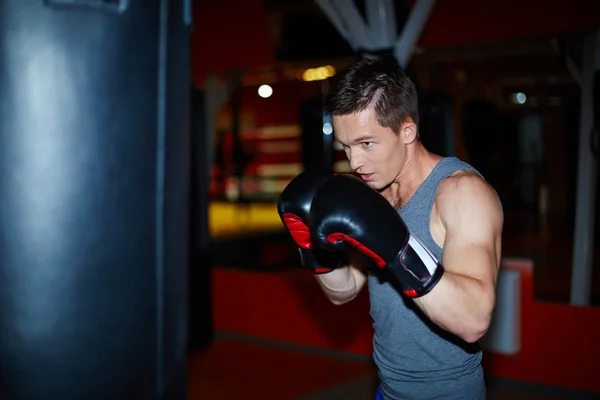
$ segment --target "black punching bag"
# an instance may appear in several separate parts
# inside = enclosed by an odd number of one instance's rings
[[[49,399],[184,399],[186,366],[189,173],[189,28],[184,21],[184,0],[0,0],[0,364],[0,398],[8,400]]]

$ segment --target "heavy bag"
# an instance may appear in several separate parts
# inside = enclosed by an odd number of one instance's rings
[[[186,366],[189,170],[189,28],[184,21],[184,0],[0,0],[0,284],[0,399],[184,399]]]

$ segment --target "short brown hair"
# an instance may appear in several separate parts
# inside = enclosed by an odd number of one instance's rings
[[[418,126],[418,99],[416,86],[391,56],[386,56],[380,59],[365,58],[346,69],[335,81],[328,93],[325,102],[326,111],[333,116],[341,116],[348,115],[365,110],[369,107],[373,107],[378,122],[381,126],[392,129],[397,134],[402,125],[410,119]]]

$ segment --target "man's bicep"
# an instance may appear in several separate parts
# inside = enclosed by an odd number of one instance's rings
[[[458,240],[453,240],[453,243],[444,248],[442,263],[446,271],[456,274],[476,279],[484,283],[494,284],[497,276],[498,268],[498,259],[496,250],[490,243],[468,244],[462,243]]]
[[[447,203],[442,216],[445,224],[446,233],[442,263],[447,270],[482,280],[495,280],[500,259],[502,223],[503,219],[501,205],[494,191],[487,184],[471,176],[454,185],[453,192],[447,196]]]

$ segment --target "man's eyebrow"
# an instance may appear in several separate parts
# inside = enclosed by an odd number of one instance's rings
[[[357,138],[353,140],[353,143],[359,143],[365,141],[369,141],[374,139],[374,137],[369,135],[364,135],[362,136]]]
[[[375,137],[368,135],[364,135],[362,136],[357,138],[352,141],[353,144],[357,144],[364,141],[371,141],[376,138]],[[346,146],[346,144],[342,142],[335,136],[334,139],[341,144],[341,145]]]

